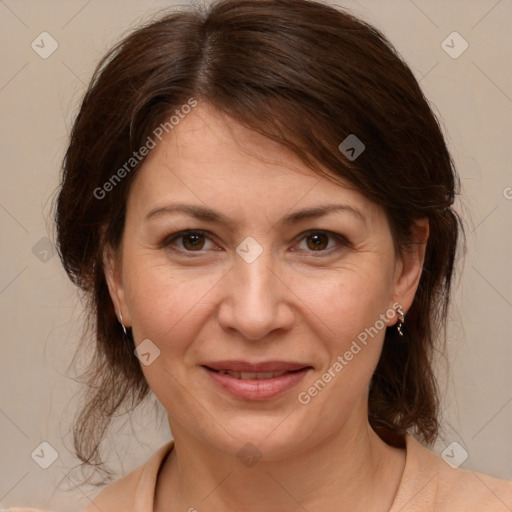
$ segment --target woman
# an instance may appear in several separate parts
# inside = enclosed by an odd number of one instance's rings
[[[442,344],[460,225],[452,206],[457,190],[457,175],[437,121],[411,72],[380,32],[344,11],[308,0],[224,0],[202,9],[182,10],[139,29],[120,43],[100,62],[73,127],[55,212],[60,256],[69,276],[87,295],[98,342],[88,381],[90,398],[75,427],[75,447],[84,464],[102,467],[99,443],[113,415],[126,402],[136,406],[152,391],[165,408],[174,440],[162,447],[144,465],[104,488],[83,512],[204,510],[285,511],[511,511],[512,483],[451,466],[427,448],[439,435],[438,392],[432,365],[434,350]]]

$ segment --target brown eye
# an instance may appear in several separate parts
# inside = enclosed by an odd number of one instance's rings
[[[175,233],[165,238],[159,245],[160,248],[168,248],[174,251],[185,253],[190,253],[195,252],[199,253],[205,250],[212,249],[208,245],[207,241],[210,241],[210,244],[213,244],[209,236],[204,232],[200,230],[188,230]],[[181,243],[177,243],[180,241],[181,239]]]
[[[305,239],[311,241],[311,243],[307,243],[309,249],[315,251],[320,250],[324,250],[327,246],[329,237],[324,233],[317,233],[309,236]]]
[[[303,234],[299,240],[306,246],[300,249],[305,251],[316,257],[327,256],[334,252],[351,246],[350,242],[341,234],[321,230],[321,231],[312,230]]]
[[[193,233],[187,234],[182,236],[183,242],[183,247],[187,250],[193,251],[202,249],[204,245],[204,238],[205,238],[203,233]]]

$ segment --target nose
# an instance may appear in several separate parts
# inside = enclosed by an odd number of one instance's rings
[[[291,328],[295,319],[292,304],[294,293],[287,284],[284,276],[279,274],[279,265],[272,261],[271,251],[264,251],[255,261],[248,263],[242,257],[237,257],[231,270],[225,278],[223,299],[218,312],[218,320],[221,327],[227,331],[236,331],[243,337],[252,341],[263,340],[270,337],[276,331],[284,331]]]

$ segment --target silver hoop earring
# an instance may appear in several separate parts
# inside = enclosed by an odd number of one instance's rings
[[[124,325],[123,317],[121,311],[122,310],[119,310],[120,322],[122,326],[123,331],[125,336],[127,335],[127,331],[125,326]]]
[[[402,328],[405,319],[403,310],[401,304],[397,309],[398,319],[399,321],[397,325],[397,330],[399,335],[402,336],[403,336]]]

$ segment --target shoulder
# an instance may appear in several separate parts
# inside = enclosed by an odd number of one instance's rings
[[[155,452],[147,462],[124,476],[103,488],[99,493],[82,512],[141,512],[153,509],[154,490],[156,486],[157,476],[163,461],[167,455],[174,447],[174,441],[170,441]],[[15,508],[0,509],[0,512],[51,512],[51,511],[26,507],[13,507]]]
[[[151,510],[153,505],[154,493],[156,485],[157,476],[163,461],[169,452],[173,449],[174,441],[170,441],[155,452],[147,462],[119,479],[106,486],[91,502],[82,512],[98,512],[99,509],[103,512],[117,512],[122,509],[125,512],[134,511]]]
[[[50,512],[50,511],[39,509],[24,507],[13,507],[15,508],[1,509],[0,508],[0,512]]]
[[[496,478],[480,473],[460,468],[454,468],[440,456],[422,445],[411,436],[407,434],[406,439],[407,453],[406,464],[400,486],[391,512],[405,511],[468,512],[510,512],[512,508],[512,482]]]

